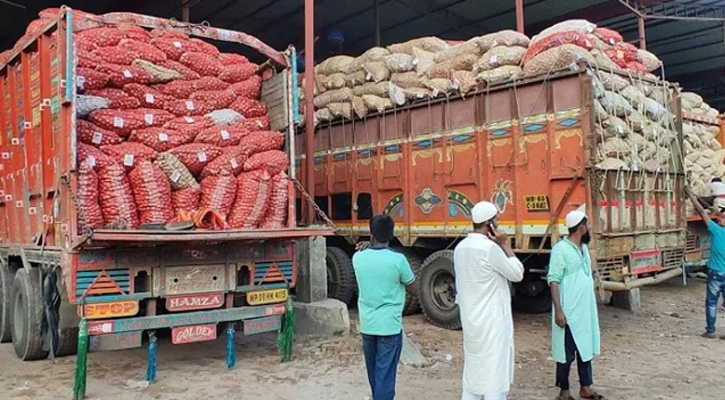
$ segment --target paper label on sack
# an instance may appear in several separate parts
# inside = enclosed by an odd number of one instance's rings
[[[85,77],[81,76],[77,76],[76,81],[76,86],[81,89],[83,89],[85,84]]]
[[[129,78],[133,78],[133,74],[128,70],[123,70],[123,73],[124,77]]]
[[[432,93],[433,98],[434,97],[437,97],[439,93],[438,89],[434,89]]]
[[[233,159],[230,159],[230,163],[233,169],[234,169],[238,168],[238,164],[235,158],[231,158]]]
[[[199,162],[206,162],[207,160],[207,154],[206,156],[205,152],[200,152],[197,154]]]
[[[134,155],[132,154],[125,154],[123,164],[126,166],[133,166],[134,162]]]
[[[621,126],[616,126],[616,128],[615,128],[617,133],[619,134],[623,134],[624,132]]]
[[[159,141],[164,142],[165,142],[169,140],[168,134],[162,132],[158,134]]]
[[[192,124],[190,123],[194,123],[194,119],[190,117],[186,116],[185,115],[184,119],[187,123]]]
[[[124,126],[124,122],[123,118],[119,117],[114,117],[113,124],[114,127],[119,128],[123,128]]]
[[[256,122],[258,126],[259,127],[261,128],[265,125],[261,122],[263,121],[257,120]]]
[[[367,80],[365,81],[369,81],[373,78],[372,77],[371,73],[368,72],[365,79]]]
[[[145,99],[146,103],[151,104],[153,104],[155,100],[153,94],[149,93],[146,93],[145,95]]]
[[[89,166],[94,167],[96,164],[96,160],[94,156],[90,155],[88,155],[85,161]]]
[[[190,100],[187,100],[186,103],[186,108],[189,110],[194,110],[195,108],[194,102]]]
[[[610,45],[614,45],[616,43],[614,38],[609,38],[609,43]]]
[[[182,48],[182,43],[178,41],[174,41],[173,44],[175,48],[180,49]]]
[[[154,121],[154,115],[152,114],[145,114],[144,117],[144,119],[147,125],[153,125]]]
[[[644,114],[644,105],[641,103],[639,103],[637,107],[637,109],[640,114]]]
[[[413,66],[417,66],[419,63],[419,61],[417,57],[413,59],[411,63]]]
[[[228,131],[226,130],[221,130],[220,133],[222,139],[225,140],[225,141],[230,139],[230,135]]]
[[[489,60],[490,64],[496,64],[498,61],[498,56],[496,55],[492,55]]]
[[[103,134],[99,132],[94,132],[92,138],[92,143],[95,144],[101,144],[103,136]]]
[[[171,176],[170,179],[171,181],[175,183],[178,182],[181,176],[180,172],[174,171]]]

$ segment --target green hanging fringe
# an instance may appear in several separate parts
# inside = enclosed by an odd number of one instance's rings
[[[280,352],[282,362],[290,361],[292,359],[292,355],[294,342],[295,315],[291,299],[288,299],[286,312],[282,317],[282,321],[281,328],[278,332],[277,345]]]
[[[76,365],[75,379],[74,382],[74,394],[73,399],[76,400],[84,399],[86,391],[87,369],[88,334],[86,318],[81,318],[79,325],[78,341]]]

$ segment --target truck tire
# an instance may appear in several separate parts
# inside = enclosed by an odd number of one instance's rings
[[[514,295],[512,298],[512,308],[518,312],[532,314],[538,314],[550,312],[552,304],[551,294],[548,286],[540,279],[525,276],[523,281],[514,285]]]
[[[60,357],[74,355],[77,353],[78,334],[78,327],[73,328],[61,328],[59,334],[58,344],[55,356]]]
[[[423,263],[420,284],[420,304],[423,312],[431,323],[444,329],[457,330],[461,328],[461,323],[458,306],[455,302],[455,277],[452,250],[444,250],[432,253]]]
[[[12,298],[13,276],[10,266],[4,263],[0,265],[0,343],[5,343],[10,342],[12,337],[11,332],[12,310],[13,296]]]
[[[415,285],[420,286],[420,277],[422,269],[422,259],[417,255],[413,249],[402,247],[397,247],[393,250],[405,256],[415,277],[416,281]],[[420,305],[419,296],[413,295],[406,291],[406,297],[402,315],[412,315],[420,312]]]
[[[12,334],[13,346],[17,356],[24,361],[43,359],[47,357],[48,351],[43,349],[43,339],[41,335],[41,325],[44,315],[40,284],[40,270],[35,268],[28,270],[21,268],[15,274],[14,282]]]
[[[333,298],[339,300],[349,306],[355,296],[356,284],[351,258],[344,250],[336,247],[327,247],[326,259],[327,271],[327,280],[328,298]]]

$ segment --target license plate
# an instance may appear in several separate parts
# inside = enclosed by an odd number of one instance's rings
[[[281,317],[277,316],[269,317],[248,320],[244,320],[244,335],[253,335],[273,331],[278,331],[281,327]]]
[[[224,297],[222,293],[209,293],[205,294],[188,295],[168,297],[166,300],[166,309],[173,312],[183,311],[187,311],[207,309],[217,308],[222,306],[224,302]]]
[[[173,267],[168,268],[164,271],[166,276],[165,283],[165,289],[167,294],[182,294],[191,293],[220,292],[224,290],[225,286],[225,265],[205,265],[203,266],[195,266]]]
[[[208,341],[216,339],[217,335],[217,328],[215,324],[206,324],[200,325],[177,327],[172,329],[172,344],[183,344],[204,341]]]
[[[272,289],[270,290],[266,290],[251,292],[247,292],[247,301],[249,305],[258,305],[274,303],[282,302],[287,300],[288,296],[288,289]]]

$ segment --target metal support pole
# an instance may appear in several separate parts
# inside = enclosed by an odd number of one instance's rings
[[[380,20],[379,4],[379,0],[374,0],[374,23],[375,45],[379,47],[381,43]]]
[[[639,44],[641,50],[646,50],[646,38],[645,23],[645,19],[642,17],[638,17]]]
[[[518,32],[523,34],[524,32],[525,25],[524,24],[524,1],[522,0],[516,0],[515,5],[516,22],[517,30]]]
[[[182,0],[182,21],[185,22],[189,22],[190,14],[190,9],[189,5],[190,1],[188,0]]]
[[[315,42],[314,37],[314,0],[305,0],[305,78],[306,82],[305,89],[305,116],[306,120],[305,124],[306,170],[306,189],[311,198],[315,197],[314,168],[314,102],[314,46]],[[315,219],[315,214],[314,209],[310,204],[306,204],[308,224],[312,224]]]

